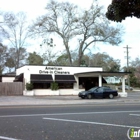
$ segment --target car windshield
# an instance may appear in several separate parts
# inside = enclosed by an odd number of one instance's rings
[[[99,87],[95,87],[88,90],[89,91],[93,91],[97,89]]]

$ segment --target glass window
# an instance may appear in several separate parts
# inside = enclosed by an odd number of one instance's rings
[[[97,92],[103,92],[103,88],[99,88],[98,87]]]
[[[50,83],[33,83],[33,89],[49,89],[50,87]]]
[[[73,83],[58,83],[59,89],[73,89]]]

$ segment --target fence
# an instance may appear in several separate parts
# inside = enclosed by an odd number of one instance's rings
[[[7,82],[3,82],[5,83],[0,83],[0,97],[1,95],[5,96],[9,96],[12,95],[10,96],[15,95],[23,95],[23,83],[21,82],[12,82],[14,83],[10,82],[12,83]]]

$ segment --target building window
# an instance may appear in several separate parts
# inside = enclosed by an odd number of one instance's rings
[[[58,83],[59,89],[73,89],[73,83]]]
[[[50,89],[50,83],[33,83],[33,89]]]

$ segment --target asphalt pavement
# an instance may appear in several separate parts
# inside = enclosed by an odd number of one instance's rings
[[[133,129],[133,132],[140,132],[140,104],[113,104],[109,104],[73,105],[67,105],[45,106],[6,106],[0,107],[0,140],[128,140],[132,135],[131,129]],[[140,139],[140,136],[133,135],[132,140],[136,140]],[[55,98],[57,97],[52,97]],[[65,98],[67,97],[62,97]],[[82,101],[84,100],[79,100]]]
[[[128,93],[128,97],[116,97],[113,99],[82,99],[77,96],[0,96],[0,106],[8,106],[25,105],[53,105],[76,104],[97,104],[114,103],[140,103],[140,92],[130,92],[132,93]]]

